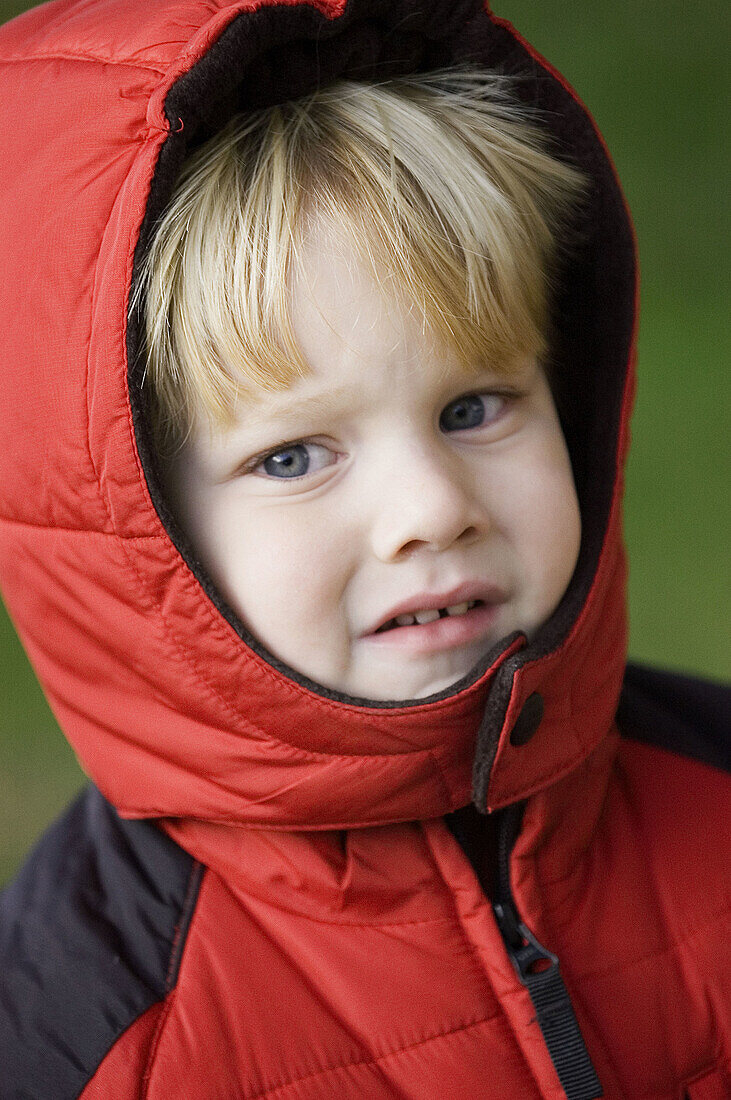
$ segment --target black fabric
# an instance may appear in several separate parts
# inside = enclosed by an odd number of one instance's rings
[[[727,772],[731,771],[731,689],[727,686],[680,674],[659,670],[636,664],[628,664],[617,714],[617,724],[623,735],[697,760]]]
[[[575,575],[557,611],[524,649],[505,663],[492,686],[476,760],[476,800],[485,786],[517,668],[555,649],[567,635],[588,595],[603,541],[616,473],[617,438],[634,321],[635,260],[632,232],[614,171],[588,115],[565,87],[476,0],[349,0],[339,18],[328,19],[310,5],[276,5],[237,16],[205,55],[169,89],[165,108],[172,130],[160,154],[135,256],[135,271],[147,248],[157,220],[169,199],[186,153],[218,130],[237,111],[291,99],[340,79],[379,79],[456,64],[491,67],[515,76],[515,93],[538,110],[553,135],[557,152],[583,168],[592,179],[577,246],[565,265],[554,310],[553,377],[558,380],[558,397],[582,511],[582,546]],[[327,690],[274,658],[249,632],[216,589],[169,509],[154,451],[142,387],[141,317],[131,316],[127,331],[130,397],[138,449],[152,499],[165,528],[216,607],[248,645],[274,667],[312,692],[352,704],[383,708],[422,704],[428,700],[372,701]],[[494,651],[461,681],[432,699],[453,695],[478,678],[498,654]]]
[[[595,1100],[603,1096],[603,1091],[587,1050],[577,1022],[569,996],[561,975],[559,965],[555,963],[543,971],[525,974],[523,980],[528,990],[535,1010],[538,1023],[561,1084],[568,1100]]]
[[[498,895],[497,884],[498,862],[498,840],[497,831],[500,818],[500,814],[485,815],[471,803],[466,806],[445,815],[445,822],[467,857],[478,879],[481,888],[486,897],[493,901]]]
[[[77,1097],[122,1032],[175,985],[180,956],[203,874],[200,866],[151,822],[122,820],[95,787],[88,787],[45,834],[15,880],[0,895],[0,1100],[70,1100]]]

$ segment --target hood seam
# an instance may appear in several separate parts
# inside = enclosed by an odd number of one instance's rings
[[[80,61],[121,68],[129,68],[154,73],[161,77],[166,75],[167,69],[134,61],[122,59],[105,58],[94,55],[79,53],[53,52],[45,53],[41,52],[24,55],[14,55],[0,56],[0,65],[6,63],[22,63],[45,60]]]

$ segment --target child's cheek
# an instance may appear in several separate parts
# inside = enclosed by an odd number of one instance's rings
[[[286,500],[282,505],[261,507],[255,501],[242,522],[237,547],[231,544],[226,565],[226,584],[227,596],[253,634],[279,658],[314,677],[335,659],[341,633],[342,596],[347,580],[348,567],[338,529],[331,516],[328,524],[321,508],[288,507]]]
[[[566,456],[566,461],[545,468],[540,477],[536,478],[533,506],[524,513],[530,525],[525,534],[526,552],[535,586],[537,625],[548,617],[559,603],[572,577],[578,556],[581,538],[581,517],[571,470]]]
[[[494,505],[495,519],[509,547],[525,628],[534,629],[552,613],[567,588],[577,561],[581,537],[581,517],[568,453],[558,423],[549,419],[521,441],[521,448],[511,455],[507,453],[500,480],[494,478],[493,489],[499,489],[499,498]]]

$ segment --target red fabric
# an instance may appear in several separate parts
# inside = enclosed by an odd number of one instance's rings
[[[127,386],[125,319],[133,256],[158,155],[168,133],[164,96],[242,11],[264,6],[253,2],[110,0],[58,0],[0,29],[0,100],[4,121],[12,120],[13,154],[0,162],[0,329],[2,340],[0,567],[5,599],[55,713],[89,774],[124,816],[157,816],[169,834],[207,866],[174,993],[122,1035],[82,1095],[110,1100],[227,1097],[286,1100],[332,1097],[499,1100],[563,1096],[529,999],[507,958],[488,900],[441,815],[469,803],[476,732],[494,676],[526,639],[511,643],[477,683],[444,701],[390,710],[334,702],[291,681],[250,650],[215,608],[170,540],[151,502],[134,437]],[[723,832],[729,787],[716,772],[658,751],[619,742],[612,724],[626,654],[625,574],[620,505],[634,375],[629,359],[610,517],[592,589],[563,645],[517,673],[488,787],[490,810],[529,799],[512,866],[515,902],[538,938],[557,952],[583,1034],[608,1098],[677,1100],[684,1081],[693,1100],[711,1100],[700,1082],[727,1067],[728,875],[716,838]],[[527,746],[511,747],[509,732],[526,698],[538,690],[545,700],[545,718]],[[323,2],[317,7],[334,19],[343,6]]]
[[[715,1069],[710,1072],[703,1074],[687,1084],[686,1092],[688,1100],[727,1100],[731,1086],[731,1081]]]
[[[113,1100],[117,1097],[136,1098],[144,1095],[146,1072],[154,1056],[156,1042],[169,1007],[169,1002],[161,1002],[152,1006],[129,1027],[116,1042],[80,1095],[79,1100]]]

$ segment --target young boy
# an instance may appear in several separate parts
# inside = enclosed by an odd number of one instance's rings
[[[39,119],[63,147],[38,165],[4,256],[18,305],[3,312],[7,458],[0,561],[5,597],[58,717],[94,782],[50,832],[0,902],[0,1096],[45,1098],[380,1098],[629,1097],[721,1099],[730,1086],[724,946],[723,818],[717,697],[695,683],[640,669],[624,673],[625,622],[619,497],[632,383],[634,271],[631,231],[609,162],[584,108],[511,30],[476,4],[225,5],[210,13],[179,0],[159,11],[122,1],[33,12],[0,34],[0,50],[35,81],[16,162],[39,157]],[[53,236],[55,280],[29,267],[68,201],[77,230]]]
[[[439,74],[391,85],[340,83],[303,101],[242,116],[193,157],[158,228],[135,297],[147,300],[147,383],[153,388],[155,437],[165,463],[171,505],[217,589],[266,651],[317,684],[367,701],[431,697],[464,678],[493,646],[516,630],[532,635],[560,603],[579,553],[580,517],[571,467],[543,363],[547,352],[547,289],[559,216],[578,191],[579,176],[541,150],[541,133],[529,128],[494,76]]]

